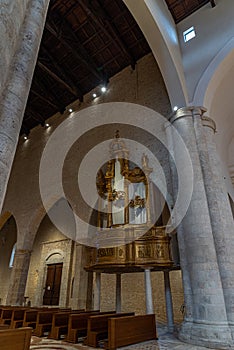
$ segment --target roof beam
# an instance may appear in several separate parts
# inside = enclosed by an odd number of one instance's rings
[[[60,28],[56,25],[49,19],[47,21],[45,26],[47,30],[61,42],[63,46],[67,48],[73,55],[75,57],[99,80],[99,83],[105,81],[105,78],[103,74],[91,58],[89,54],[84,47],[79,41],[76,35],[66,20],[59,15],[57,15],[62,23],[62,27]]]
[[[79,88],[78,84],[75,84],[67,70],[65,70],[64,66],[62,67],[59,63],[57,59],[53,56],[45,46],[42,46],[42,51],[44,51],[46,56],[48,57],[51,63],[59,73],[63,80],[67,82],[68,84],[74,91],[81,102],[83,101],[83,94],[80,87]]]
[[[97,25],[102,28],[103,31],[108,38],[113,42],[113,39],[115,39],[124,55],[128,57],[130,63],[133,69],[135,68],[136,62],[135,58],[133,56],[125,43],[120,36],[120,35],[116,27],[106,11],[100,4],[99,1],[97,1],[99,5],[99,9],[97,10],[92,6],[90,0],[88,6],[86,1],[84,0],[79,0],[80,5],[81,5],[86,12],[88,16],[90,16]]]
[[[54,108],[59,110],[59,106],[58,106],[55,104],[49,99],[45,97],[32,88],[31,88],[30,92],[41,100],[48,104]]]
[[[39,60],[38,59],[37,65],[55,80],[62,85],[76,97],[78,97],[77,95],[77,91],[74,91],[74,90],[71,86],[55,73],[43,63]]]

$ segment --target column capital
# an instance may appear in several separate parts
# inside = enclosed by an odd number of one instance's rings
[[[181,118],[188,117],[197,116],[202,117],[203,115],[207,110],[205,107],[199,106],[186,106],[188,107],[183,107],[178,109],[170,118],[169,120],[173,125],[173,122]]]
[[[33,252],[31,250],[25,249],[16,249],[15,254],[20,255],[29,255]]]
[[[207,116],[202,115],[201,117],[202,123],[202,124],[204,127],[208,127],[212,129],[213,129],[214,133],[216,132],[216,124],[213,119]]]

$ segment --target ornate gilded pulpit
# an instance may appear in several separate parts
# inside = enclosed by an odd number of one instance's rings
[[[97,248],[90,248],[90,260],[85,270],[91,271],[112,272],[129,272],[142,271],[142,268],[148,267],[158,270],[169,269],[173,264],[170,251],[170,238],[166,232],[166,226],[157,226],[153,218],[152,212],[153,208],[152,187],[150,176],[153,170],[149,167],[147,155],[142,155],[141,167],[136,166],[129,161],[129,152],[123,140],[121,140],[117,131],[115,139],[110,144],[110,148],[111,158],[108,162],[97,174],[97,186],[99,197],[98,201],[97,222]]]

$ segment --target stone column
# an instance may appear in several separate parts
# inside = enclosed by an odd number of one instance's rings
[[[154,312],[153,303],[152,294],[151,277],[150,272],[150,268],[146,268],[144,271],[145,283],[145,291],[146,309],[146,314],[153,314]]]
[[[100,272],[96,272],[94,278],[94,310],[100,310],[101,304],[101,274]]]
[[[121,275],[122,274],[118,273],[116,275],[116,312],[119,313],[121,312]]]
[[[87,252],[86,247],[76,243],[74,249],[75,247],[75,259],[74,274],[73,289],[73,293],[71,301],[69,301],[73,304],[71,304],[72,308],[77,309],[81,309],[86,308],[87,298],[88,278],[88,274],[85,270],[84,267],[86,266],[87,260]]]
[[[86,305],[86,310],[89,311],[93,310],[93,272],[91,271],[88,272],[87,288]]]
[[[24,300],[24,296],[27,280],[30,261],[31,253],[32,252],[28,250],[16,249],[13,266],[11,273],[10,280],[9,289],[6,301],[7,306],[8,305],[23,305]]]
[[[6,190],[8,180],[17,144],[24,113],[36,61],[45,21],[49,0],[29,0],[27,10],[21,32],[17,41],[18,45],[15,55],[12,60],[12,64],[4,87],[0,102],[0,174],[0,212],[1,212]]]
[[[186,252],[187,269],[192,296],[193,320],[184,320],[179,335],[182,340],[195,344],[221,349],[233,344],[230,329],[228,323],[223,291],[217,258],[210,217],[198,148],[194,125],[194,121],[197,117],[201,116],[203,112],[201,108],[191,107],[186,107],[178,110],[170,120],[174,127],[178,131],[184,142],[184,146],[180,144],[175,132],[173,132],[173,138],[176,166],[182,168],[185,176],[189,168],[188,160],[183,155],[184,148],[188,150],[193,170],[193,187],[192,196],[187,211],[184,216],[182,222],[182,228],[183,236],[182,245]],[[182,191],[189,191],[188,187],[189,183],[185,183]],[[184,204],[182,201],[180,204],[181,208]],[[180,246],[180,236],[178,236],[179,244]]]
[[[191,285],[190,276],[188,267],[187,256],[187,252],[184,239],[184,234],[182,225],[180,225],[176,228],[178,241],[179,251],[179,260],[182,271],[182,279],[183,283],[184,299],[186,307],[185,308],[184,319],[188,322],[192,322],[193,318],[193,306]],[[173,196],[174,206],[177,198],[178,186],[177,173],[175,163],[172,159],[175,159],[175,148],[173,134],[173,127],[171,123],[167,122],[165,126],[166,135],[167,137],[168,149],[170,153],[169,158],[171,174],[173,191]],[[172,222],[175,219],[171,218]]]
[[[166,305],[167,323],[169,333],[174,331],[174,323],[173,306],[171,290],[170,282],[169,271],[164,271],[164,279],[165,297]]]
[[[214,133],[216,130],[216,126],[213,120],[206,116],[202,115],[201,118],[197,118],[194,120],[194,124],[203,176],[211,221],[212,228],[218,262],[221,278],[226,306],[227,316],[232,332],[233,340],[234,338],[234,254],[234,225],[231,207],[224,179],[222,174],[222,170],[214,140]]]

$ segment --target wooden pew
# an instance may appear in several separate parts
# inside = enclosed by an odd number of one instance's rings
[[[69,316],[68,329],[67,335],[65,339],[65,341],[73,343],[77,343],[79,337],[83,337],[87,336],[88,318],[93,315],[113,314],[117,313],[115,311],[103,312],[92,310],[94,311],[88,311],[84,313],[78,314],[70,314]]]
[[[105,344],[105,348],[109,350],[114,350],[120,347],[145,341],[155,339],[157,339],[155,317],[154,313],[149,315],[128,316],[116,318],[114,317],[108,319],[108,340]]]
[[[1,324],[9,324],[9,325],[11,324],[11,320],[13,311],[13,308],[11,307],[4,307],[6,308],[2,308],[1,316],[0,321]]]
[[[52,324],[53,314],[59,311],[57,309],[53,310],[52,309],[48,311],[39,311],[37,314],[36,325],[33,335],[40,337],[42,337],[43,336],[45,332],[49,332],[51,330]]]
[[[10,328],[18,328],[23,326],[24,315],[27,309],[29,308],[14,308],[12,314],[10,326]]]
[[[48,338],[53,339],[60,339],[61,334],[62,335],[66,335],[68,331],[68,329],[69,315],[72,313],[76,315],[83,313],[85,311],[82,309],[78,309],[80,310],[72,310],[64,312],[58,312],[53,314],[51,330],[49,334]]]
[[[3,350],[29,350],[31,338],[32,330],[31,328],[21,328],[17,329],[0,330],[0,349]]]
[[[130,316],[134,316],[134,312],[130,312],[132,313],[123,313],[113,314],[97,315],[91,316],[88,318],[87,337],[84,342],[84,344],[89,346],[96,347],[98,346],[98,341],[101,340],[106,339],[108,336],[108,319],[112,317],[119,318],[117,317]]]
[[[24,314],[23,325],[23,327],[32,327],[34,330],[36,327],[37,315],[40,310],[38,309],[28,309],[30,310],[26,310]]]

